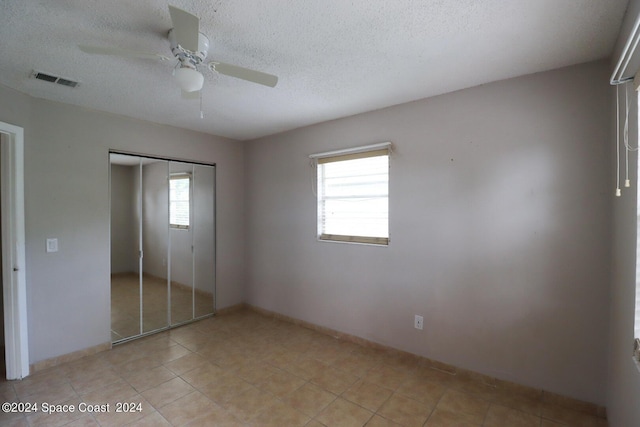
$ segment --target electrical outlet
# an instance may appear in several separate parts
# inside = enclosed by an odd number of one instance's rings
[[[423,330],[423,325],[424,319],[423,321],[423,316],[415,315],[414,323],[414,327],[419,330]]]
[[[46,251],[47,253],[56,252],[58,251],[58,239],[56,238],[47,238],[46,241]]]

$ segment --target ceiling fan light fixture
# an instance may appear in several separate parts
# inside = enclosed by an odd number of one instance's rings
[[[175,72],[174,77],[179,87],[185,92],[193,92],[201,90],[203,86],[204,81],[204,77],[201,73],[194,69],[187,67],[179,67]]]

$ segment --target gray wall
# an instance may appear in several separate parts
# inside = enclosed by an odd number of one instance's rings
[[[248,303],[267,309],[475,371],[604,405],[608,309],[610,198],[608,63],[599,62],[508,80],[296,130],[246,144]],[[385,141],[394,142],[390,176],[390,246],[378,247],[316,241],[316,203],[311,187],[313,172],[309,165],[308,154]],[[413,329],[414,314],[424,315],[424,331]]]
[[[32,363],[110,341],[109,279],[110,273],[109,202],[109,149],[217,163],[217,210],[218,241],[217,302],[220,309],[243,301],[244,267],[242,262],[244,253],[243,146],[232,140],[97,112],[58,103],[32,98],[0,86],[0,120],[25,127],[25,182],[27,293],[30,359]],[[58,237],[59,252],[46,254],[45,249],[46,237]]]
[[[215,259],[215,231],[213,219],[215,215],[215,201],[213,188],[215,188],[215,168],[201,165],[195,165],[194,170],[193,195],[193,211],[194,234],[193,244],[195,249],[194,258],[195,267],[194,284],[195,288],[213,294],[215,282],[214,265],[210,260]],[[197,299],[203,296],[196,296]],[[203,313],[195,313],[199,315]]]
[[[610,427],[622,427],[638,425],[640,418],[640,374],[632,359],[634,327],[636,275],[637,197],[638,182],[637,167],[637,152],[630,155],[630,175],[633,186],[629,189],[623,189],[622,197],[618,198],[613,196],[615,185],[615,172],[610,174],[609,199],[613,209],[612,251],[611,304],[610,329],[608,348],[609,356],[608,363],[607,408]],[[615,53],[612,57],[617,60],[634,22],[640,11],[640,0],[631,0],[625,18]],[[633,109],[630,115],[630,141],[636,146],[638,125],[636,103],[632,102]],[[615,134],[613,130],[608,140],[613,167],[615,165]],[[610,102],[613,108],[610,119],[615,130],[615,92],[612,88]],[[611,73],[615,64],[610,67]]]
[[[143,261],[143,272],[161,278],[167,278],[168,246],[168,183],[167,179],[169,161],[160,161],[143,165],[142,184],[142,232],[144,256]]]
[[[111,165],[111,188],[110,192],[111,200],[111,273],[137,272],[138,268],[137,258],[138,246],[138,239],[134,228],[135,218],[134,202],[135,196],[133,182],[135,167],[122,165]]]
[[[243,301],[452,364],[597,403],[607,402],[612,426],[627,426],[640,415],[635,397],[640,391],[629,353],[630,305],[635,273],[635,195],[611,201],[609,64],[594,63],[496,83],[314,126],[246,144],[36,99],[0,86],[0,120],[25,128],[27,276],[31,363],[109,341],[109,270],[108,148],[217,163],[218,309]],[[308,153],[392,140],[396,147],[391,170],[391,245],[387,248],[316,242],[315,236],[315,201],[311,191],[312,170],[308,166]],[[615,211],[609,383],[605,388],[607,345],[610,231],[612,203]],[[60,252],[46,255],[43,244],[48,236],[59,238]],[[414,313],[425,316],[425,331],[419,332],[412,328]]]

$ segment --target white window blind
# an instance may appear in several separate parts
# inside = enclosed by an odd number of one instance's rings
[[[169,189],[170,193],[170,226],[176,228],[181,228],[185,229],[189,228],[190,222],[190,185],[191,177],[187,174],[172,174],[170,177],[170,185]]]
[[[386,245],[389,241],[389,148],[384,148],[353,152],[343,152],[333,155],[325,155],[317,158],[317,170],[318,234],[319,239],[326,240]]]

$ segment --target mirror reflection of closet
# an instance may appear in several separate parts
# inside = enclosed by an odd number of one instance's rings
[[[212,315],[214,311],[215,283],[215,219],[214,214],[215,192],[215,166],[115,153],[111,153],[111,280],[112,342],[120,342]]]
[[[145,159],[142,169],[142,175],[140,189],[142,196],[142,216],[141,227],[142,257],[141,261],[142,271],[142,319],[141,332],[145,333],[164,328],[168,326],[167,308],[168,304],[167,289],[168,277],[168,262],[167,251],[169,243],[168,228],[168,184],[167,179],[169,162],[165,160]]]
[[[170,266],[171,284],[170,289],[171,299],[171,324],[180,324],[191,319],[193,314],[193,240],[195,224],[193,224],[193,213],[191,207],[193,180],[193,165],[179,162],[170,162],[170,221]]]

